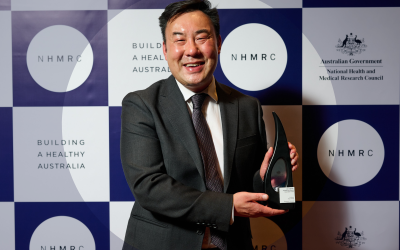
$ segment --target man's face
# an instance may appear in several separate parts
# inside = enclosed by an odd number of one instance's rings
[[[163,51],[165,58],[168,62],[169,67],[175,78],[187,88],[195,92],[199,92],[206,88],[211,83],[213,73],[216,68],[221,47],[221,37],[216,37],[215,31],[211,21],[207,15],[200,11],[191,12],[183,14],[171,22],[167,23],[165,34],[167,43],[163,43]]]

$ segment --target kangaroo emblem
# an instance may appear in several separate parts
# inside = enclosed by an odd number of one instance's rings
[[[343,41],[343,43],[341,47],[345,47],[345,46],[347,43],[348,39],[348,35],[346,35],[346,37]]]
[[[342,234],[342,238],[339,240],[345,240],[347,234],[347,230],[348,230],[346,226],[344,233]]]

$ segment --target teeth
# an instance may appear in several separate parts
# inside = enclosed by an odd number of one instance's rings
[[[188,64],[185,66],[190,67],[195,67],[201,65],[199,64]]]

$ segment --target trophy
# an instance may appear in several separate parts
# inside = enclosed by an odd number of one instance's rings
[[[269,207],[277,209],[295,209],[295,193],[293,185],[292,172],[291,168],[292,168],[289,148],[285,132],[282,124],[275,112],[272,112],[275,123],[275,135],[274,150],[264,178],[264,191],[269,197],[267,204]]]

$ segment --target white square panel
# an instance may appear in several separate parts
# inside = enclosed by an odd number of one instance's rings
[[[107,10],[108,6],[108,0],[87,0],[83,1],[77,0],[59,1],[45,0],[11,0],[11,6],[12,10],[22,10],[26,11],[37,10]]]
[[[38,107],[34,108],[23,107],[14,109],[13,115],[14,163],[14,195],[15,201],[109,201],[109,134],[108,107]]]
[[[134,202],[110,202],[110,249],[122,249],[128,222]]]
[[[133,91],[145,89],[156,81],[167,78],[171,75],[166,61],[165,61],[162,49],[162,37],[158,22],[158,18],[164,10],[109,10],[108,35],[109,87],[109,106],[121,106],[122,99],[128,93]]]
[[[0,202],[0,212],[1,210],[0,217],[0,244],[2,249],[12,250],[15,249],[15,237],[14,208],[14,203],[12,202]]]
[[[273,8],[302,8],[303,3],[302,0],[288,0],[284,1],[280,0],[259,0],[267,4]]]
[[[362,249],[399,249],[399,201],[347,201],[303,202],[303,249],[321,249],[332,250],[353,248]]]
[[[400,33],[396,31],[400,21],[399,8],[332,8],[326,9],[315,8],[303,10],[303,105],[338,105],[399,104],[399,60],[400,52],[397,47],[400,42]],[[370,18],[375,16],[380,18]]]
[[[215,6],[219,9],[252,9],[273,8],[301,8],[302,6],[302,1],[300,0],[287,0],[283,1],[279,0],[211,0],[210,3],[211,1],[213,7]]]
[[[0,107],[11,107],[13,99],[12,98],[12,53],[11,24],[11,11],[0,11],[0,57]]]
[[[275,135],[275,125],[273,116],[272,111],[276,113],[280,119],[284,127],[288,142],[292,143],[296,148],[299,155],[298,162],[298,168],[293,174],[293,183],[295,190],[296,201],[302,201],[302,106],[286,106],[280,105],[278,106],[262,106],[263,112],[263,117],[265,125],[267,136],[268,147],[274,147]]]

